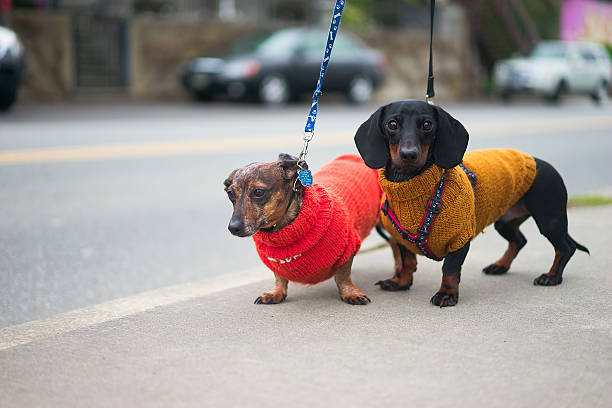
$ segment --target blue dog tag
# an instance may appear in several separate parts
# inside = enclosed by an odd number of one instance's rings
[[[312,173],[308,170],[299,170],[299,179],[301,183],[304,187],[308,187],[312,185],[313,181]]]

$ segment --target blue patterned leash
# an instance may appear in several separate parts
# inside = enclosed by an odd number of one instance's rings
[[[346,0],[336,0],[332,16],[329,32],[319,75],[315,92],[314,90],[312,103],[304,130],[304,145],[298,159],[298,178],[303,186],[308,187],[312,184],[313,180],[312,175],[305,164],[305,157],[308,151],[308,146],[314,135],[314,129],[318,111],[318,103],[321,92],[322,85],[327,69],[335,39],[336,39],[341,18],[344,8]]]

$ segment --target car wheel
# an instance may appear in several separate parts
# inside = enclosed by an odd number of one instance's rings
[[[6,111],[12,106],[16,99],[17,94],[17,90],[16,88],[0,92],[0,111]]]
[[[347,91],[347,97],[352,103],[361,104],[367,103],[371,100],[374,87],[371,79],[367,77],[363,76],[359,76],[354,78],[351,82]]]
[[[213,95],[212,91],[207,90],[204,90],[200,91],[194,91],[193,94],[194,98],[198,101],[208,101],[212,99]]]
[[[512,91],[508,90],[502,90],[499,95],[503,103],[510,103],[513,95]]]
[[[551,94],[547,96],[547,100],[551,103],[558,103],[560,102],[562,97],[567,91],[567,85],[565,80],[560,80],[562,81],[559,81],[552,94]]]
[[[598,84],[591,96],[594,102],[601,105],[605,104],[608,100],[608,94],[607,83],[603,80],[598,83]]]
[[[285,77],[279,74],[272,74],[264,77],[261,82],[259,88],[259,98],[261,102],[271,105],[277,105],[286,103],[290,98],[290,87]]]

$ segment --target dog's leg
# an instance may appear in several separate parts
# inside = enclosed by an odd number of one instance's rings
[[[460,282],[461,268],[469,250],[470,244],[468,241],[463,247],[456,251],[449,254],[445,257],[443,267],[442,266],[443,276],[440,289],[431,299],[431,303],[437,306],[443,307],[456,305],[458,301],[459,295],[458,287]]]
[[[275,304],[283,302],[286,298],[287,294],[288,280],[274,273],[275,277],[275,285],[270,291],[262,293],[254,302],[256,304]]]
[[[567,191],[561,177],[551,164],[535,157],[536,165],[536,175],[532,185],[523,198],[526,208],[533,217],[541,234],[546,237],[555,249],[555,258],[549,272],[541,275],[534,280],[534,285],[552,286],[562,283],[562,274],[567,263],[578,248],[588,253],[586,248],[579,244],[571,238],[568,232],[567,207]]]
[[[537,218],[534,216],[540,232],[548,239],[555,249],[555,258],[549,272],[541,275],[534,280],[534,285],[551,286],[557,285],[562,283],[562,276],[565,266],[576,250],[576,245],[567,232],[567,217],[550,217],[546,216]]]
[[[506,219],[505,214],[495,222],[494,226],[501,236],[506,239],[509,243],[508,247],[503,256],[492,264],[484,268],[483,273],[491,275],[498,275],[506,273],[519,252],[525,245],[528,242],[519,229],[519,226],[531,215],[527,214],[524,214],[516,218]],[[515,207],[524,209],[524,207],[515,204],[507,213],[511,213]]]
[[[390,242],[395,262],[395,273],[392,278],[376,282],[376,285],[380,285],[381,289],[388,291],[404,291],[411,288],[413,281],[413,275],[416,270],[417,261],[416,259],[416,255],[392,238],[391,237]]]
[[[339,267],[335,275],[335,279],[341,299],[345,302],[354,305],[364,305],[370,302],[370,300],[352,281],[350,276],[353,258],[352,255],[349,260]]]

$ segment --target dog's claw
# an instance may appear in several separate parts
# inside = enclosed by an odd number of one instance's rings
[[[458,294],[451,294],[442,292],[438,292],[431,298],[430,302],[435,305],[441,308],[443,307],[454,306],[458,303]]]
[[[286,299],[287,295],[286,292],[277,302],[275,299],[275,295],[274,295],[270,293],[264,293],[263,295],[256,298],[254,302],[254,304],[277,304],[282,302]]]
[[[495,264],[492,264],[482,269],[484,273],[490,275],[499,275],[507,273],[509,269],[503,266]]]
[[[388,279],[384,280],[380,280],[374,284],[380,286],[382,290],[389,291],[404,291],[409,290],[412,285],[412,279],[407,285],[401,286],[396,282],[391,279]]]
[[[553,286],[558,285],[562,283],[562,277],[560,276],[553,276],[546,274],[542,274],[542,275],[535,279],[534,280],[534,285],[543,286]]]
[[[357,300],[360,303],[358,304],[364,305],[371,302],[369,298],[366,297],[368,296],[363,296],[365,297],[358,297]]]
[[[352,296],[347,296],[341,297],[342,300],[347,303],[353,305],[366,305],[372,301],[366,296],[364,295],[350,295]]]

